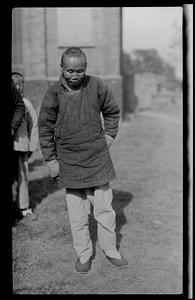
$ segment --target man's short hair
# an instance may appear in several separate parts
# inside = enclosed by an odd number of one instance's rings
[[[71,47],[67,49],[63,52],[61,59],[61,66],[63,66],[63,60],[65,56],[74,57],[84,57],[84,58],[86,61],[87,64],[87,58],[85,53],[78,47]]]

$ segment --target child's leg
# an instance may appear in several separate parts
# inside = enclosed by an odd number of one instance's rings
[[[120,258],[121,257],[116,248],[116,234],[115,230],[116,224],[116,215],[114,209],[113,211],[112,202],[113,196],[112,191],[109,184],[108,184],[103,185],[98,187],[95,187],[94,194],[93,207],[94,205],[94,216],[97,221],[98,227],[98,238],[100,246],[106,253],[108,255],[112,257]]]
[[[92,255],[92,243],[90,238],[89,229],[89,223],[88,216],[90,212],[90,203],[88,199],[86,198],[85,189],[66,189],[66,197],[69,216],[70,225],[72,233],[73,243],[75,249],[79,258],[80,258],[81,263],[85,263]]]
[[[25,209],[29,208],[29,198],[28,179],[28,154],[25,152],[20,152],[18,156],[18,200],[19,208],[21,209]]]
[[[18,199],[17,200],[18,196],[18,174],[19,174],[18,170],[19,164],[18,160],[19,152],[17,151],[13,151],[12,157],[11,160],[12,165],[11,163],[11,165],[13,169],[12,170],[11,175],[12,191],[12,198],[14,202],[16,201],[17,203]]]

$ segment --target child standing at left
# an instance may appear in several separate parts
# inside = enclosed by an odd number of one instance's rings
[[[18,72],[12,72],[12,78],[14,82],[16,87],[22,96],[25,106],[25,115],[22,122],[15,135],[14,142],[14,151],[17,156],[18,164],[18,168],[16,178],[17,188],[16,193],[16,197],[17,205],[23,217],[30,217],[31,220],[35,220],[37,217],[33,212],[30,206],[29,198],[28,177],[29,170],[28,167],[28,160],[34,151],[36,151],[38,147],[38,132],[37,115],[35,110],[32,104],[28,99],[24,97],[24,78],[22,74]]]

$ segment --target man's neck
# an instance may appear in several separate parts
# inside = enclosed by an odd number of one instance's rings
[[[62,76],[64,80],[64,82],[66,86],[69,91],[75,90],[79,90],[82,86],[82,84],[84,80],[85,77],[83,78],[79,85],[75,86],[70,86],[67,81],[64,77],[62,73]]]

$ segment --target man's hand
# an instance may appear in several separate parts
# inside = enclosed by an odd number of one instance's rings
[[[55,182],[59,177],[59,162],[55,159],[46,163],[49,171],[50,175]]]
[[[52,178],[54,182],[58,182],[59,178],[59,174],[58,176]]]
[[[112,144],[114,139],[109,135],[107,134],[105,134],[106,141],[109,149]]]

